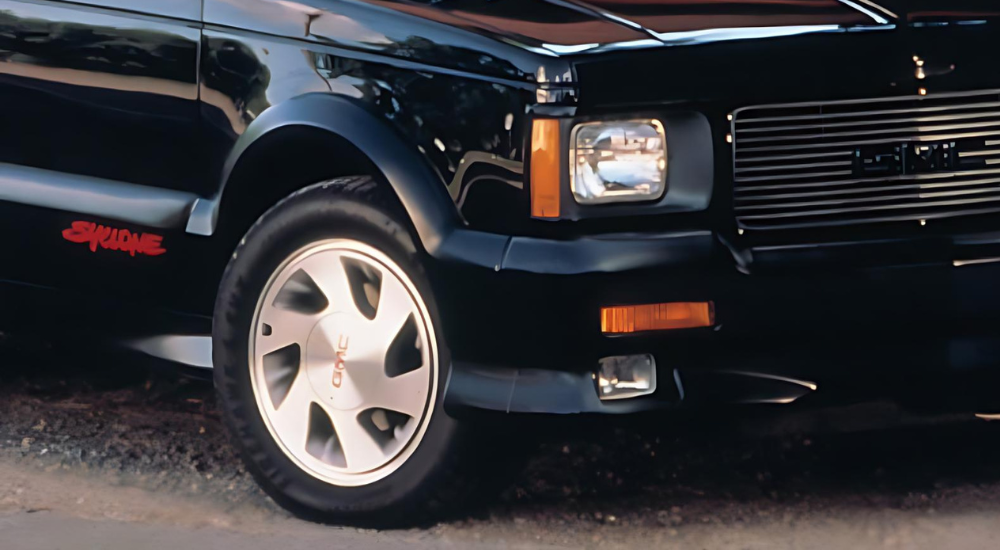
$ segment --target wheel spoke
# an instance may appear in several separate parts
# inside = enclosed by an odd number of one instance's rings
[[[429,389],[428,367],[421,367],[413,371],[394,377],[383,376],[379,383],[373,385],[372,390],[365,394],[366,406],[380,408],[399,412],[418,419],[422,415]]]
[[[348,469],[367,469],[374,468],[385,460],[385,452],[369,431],[359,422],[357,411],[338,411],[326,406],[327,411],[332,417],[335,430],[346,458]]]
[[[255,342],[256,346],[255,353],[259,356],[266,354],[293,344],[298,344],[304,349],[310,334],[321,315],[317,314],[306,314],[291,310],[287,310],[274,307],[265,307],[261,312],[257,328],[258,334]]]
[[[335,311],[353,312],[360,315],[356,308],[345,271],[339,255],[327,254],[318,254],[305,259],[296,266],[308,274],[326,297],[330,304],[330,310]]]
[[[390,277],[383,280],[379,306],[373,323],[372,330],[383,338],[382,345],[383,349],[387,349],[411,314],[415,314],[412,298],[402,283],[394,278]]]
[[[309,422],[309,409],[311,404],[315,399],[314,393],[304,372],[300,371],[283,401],[269,416],[272,427],[286,447],[297,452],[305,451],[308,434]]]

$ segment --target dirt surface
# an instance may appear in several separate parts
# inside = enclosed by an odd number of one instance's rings
[[[80,358],[43,345],[0,337],[0,535],[4,548],[175,548],[187,545],[226,549],[325,546],[359,548],[573,548],[588,547],[635,548],[993,548],[1000,542],[1000,423],[986,423],[967,416],[917,418],[884,404],[818,411],[735,409],[712,416],[598,418],[521,423],[516,431],[528,450],[496,460],[525,460],[499,495],[425,528],[381,532],[309,524],[293,519],[264,496],[244,470],[223,434],[209,383],[177,378],[128,358]]]

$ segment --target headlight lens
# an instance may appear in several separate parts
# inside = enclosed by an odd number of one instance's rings
[[[575,125],[571,138],[571,162],[570,179],[572,192],[577,202],[583,204],[594,204],[653,200],[661,198],[666,189],[667,153],[665,134],[662,123],[654,119],[591,122]]]

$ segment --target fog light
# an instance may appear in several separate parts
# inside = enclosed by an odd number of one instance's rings
[[[599,360],[599,367],[596,376],[598,394],[601,400],[608,400],[632,398],[653,393],[656,388],[656,375],[655,361],[652,355],[647,354],[605,357]]]

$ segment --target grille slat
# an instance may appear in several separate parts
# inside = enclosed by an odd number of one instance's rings
[[[824,120],[848,118],[862,118],[874,116],[952,111],[993,108],[1000,108],[1000,102],[985,102],[985,103],[904,109],[853,112],[810,115],[775,117],[763,117],[738,121],[737,125],[747,125],[752,123],[779,122],[806,120]]]
[[[846,128],[860,126],[891,125],[893,124],[946,122],[987,118],[995,118],[1000,116],[997,112],[975,112],[963,115],[944,115],[929,117],[913,117],[896,119],[876,120],[868,120],[844,122],[786,126],[751,128],[743,128],[739,130],[742,134],[755,133],[766,133],[793,130],[808,130],[834,128]]]
[[[773,190],[830,187],[835,187],[858,184],[872,184],[886,182],[891,182],[919,180],[950,179],[954,178],[979,175],[1000,174],[1000,169],[990,169],[988,170],[970,170],[961,174],[952,173],[907,175],[893,178],[889,181],[885,178],[873,178],[833,181],[816,182],[797,184],[791,184],[746,186],[735,189],[737,193],[743,193],[764,190]]]
[[[925,220],[934,220],[1000,213],[1000,205],[991,207],[958,209],[950,209],[942,211],[929,210],[916,216],[912,213],[898,215],[866,216],[863,223],[883,223],[912,221],[916,219]],[[805,221],[786,221],[781,228],[788,230],[839,227],[858,225],[858,220],[854,218],[846,219],[817,219]],[[752,230],[775,230],[774,224],[758,223],[752,219],[741,223],[741,228]]]
[[[1000,212],[1000,94],[1000,90],[892,98],[757,106],[737,110],[733,116],[734,211],[740,229],[774,230],[857,225],[894,221],[938,219]]]
[[[841,166],[851,166],[853,161],[841,161],[839,162],[832,162],[788,165],[770,166],[760,166],[741,168],[736,168],[736,173],[756,172],[767,171],[779,171],[809,168],[834,167]]]
[[[854,204],[860,205],[892,201],[900,202],[957,196],[983,194],[1000,193],[1000,188],[978,189],[924,193],[906,193],[872,197],[836,199],[830,200],[795,202],[745,206],[737,206],[736,211],[756,211],[780,209],[792,209],[817,206],[830,206]]]
[[[854,188],[812,192],[745,196],[737,196],[735,200],[738,206],[741,202],[759,201],[771,201],[783,199],[789,199],[873,193],[906,190],[933,189],[964,187],[979,185],[1000,183],[1000,178],[959,181],[951,181],[944,183],[917,184]]]
[[[891,134],[897,134],[912,135],[924,132],[933,132],[954,131],[983,128],[1000,127],[1000,121],[983,122],[945,125],[939,125],[871,130],[848,132],[838,132],[800,135],[794,134],[783,136],[776,136],[745,138],[743,143],[758,143],[782,141],[816,140],[820,139],[837,138],[848,136],[871,136]],[[1000,113],[996,113],[993,117],[1000,117]]]
[[[849,175],[854,173],[850,170],[842,170],[840,171],[831,171],[804,173],[787,175],[777,175],[744,177],[736,178],[740,182],[773,181],[781,180],[802,179],[821,177]]]
[[[740,159],[736,162],[741,162],[746,163],[751,162],[755,163],[760,162],[767,162],[779,160],[794,160],[813,159],[846,156],[852,155],[854,151],[846,150],[842,151],[825,153],[818,153],[795,155],[786,155],[759,157],[744,159]]]
[[[746,148],[742,149],[739,153],[750,153],[768,151],[786,151],[804,149],[828,148],[851,146],[888,144],[897,143],[921,143],[1000,136],[1000,131],[994,132],[979,132],[952,134],[930,135],[905,138],[895,138],[868,140],[845,141],[834,143],[819,143],[773,146]]]
[[[960,157],[985,156],[993,156],[1000,155],[1000,150],[986,150],[982,151],[974,151],[958,153]]]
[[[965,205],[988,202],[1000,202],[1000,196],[976,199],[896,204],[888,205],[869,205],[858,208],[826,209],[786,212],[764,215],[750,215],[743,218],[750,220],[770,219],[774,217],[787,218],[853,213],[859,210],[869,212],[917,208]]]

